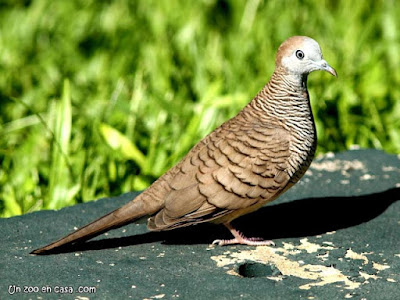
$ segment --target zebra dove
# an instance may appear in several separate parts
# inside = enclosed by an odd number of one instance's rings
[[[324,70],[335,76],[336,72],[323,58],[319,44],[313,39],[303,36],[294,36],[282,43],[278,50],[273,74],[270,80],[251,102],[247,105],[233,118],[224,123],[195,145],[181,161],[158,179],[147,189],[134,199],[123,206],[59,240],[32,252],[34,254],[46,254],[59,247],[87,240],[107,231],[133,222],[148,215],[148,230],[157,231],[168,230],[205,222],[211,222],[225,225],[233,235],[232,240],[216,240],[212,243],[222,245],[235,244],[258,245],[272,245],[272,241],[246,237],[230,225],[231,221],[242,215],[253,212],[279,196],[296,183],[304,174],[312,161],[316,147],[316,132],[307,89],[307,75],[315,70]]]

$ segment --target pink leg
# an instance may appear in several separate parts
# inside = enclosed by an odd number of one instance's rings
[[[250,245],[253,246],[266,246],[275,245],[274,241],[268,240],[264,240],[260,238],[248,238],[246,237],[240,232],[231,226],[230,223],[224,223],[224,224],[230,231],[234,237],[233,239],[227,240],[222,240],[220,239],[214,240],[212,244],[216,244],[220,246],[236,244]]]

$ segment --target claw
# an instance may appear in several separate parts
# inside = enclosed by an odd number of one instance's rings
[[[213,245],[217,245],[221,246],[237,244],[247,245],[254,246],[275,246],[274,242],[270,240],[264,240],[261,238],[254,237],[250,238],[245,237],[243,234],[234,228],[228,223],[224,224],[230,231],[234,237],[235,238],[227,240],[221,239],[217,239],[212,242]]]

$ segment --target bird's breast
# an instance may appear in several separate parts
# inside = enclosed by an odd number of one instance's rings
[[[292,131],[290,145],[290,157],[289,162],[290,168],[289,173],[291,177],[291,182],[296,183],[304,174],[307,170],[310,165],[313,158],[315,154],[317,142],[317,137],[314,123],[311,118],[307,124],[302,124],[303,126]]]

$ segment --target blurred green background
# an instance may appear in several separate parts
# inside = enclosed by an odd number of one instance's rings
[[[265,84],[273,71],[276,48],[291,35],[309,35],[320,43],[326,59],[339,72],[338,80],[323,71],[309,76],[309,89],[319,137],[318,153],[342,151],[356,145],[365,148],[379,148],[391,153],[400,153],[400,1],[318,1],[206,0],[198,1],[176,0],[108,1],[81,0],[57,1],[45,0],[27,1],[0,0],[0,216],[7,217],[42,209],[53,209],[133,190],[142,190],[177,162],[193,145],[225,120],[235,115]]]

